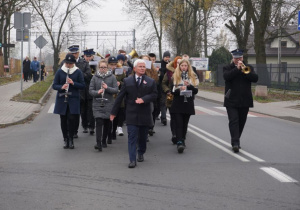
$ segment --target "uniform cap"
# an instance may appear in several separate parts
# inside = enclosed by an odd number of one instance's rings
[[[232,53],[233,58],[239,58],[243,56],[243,50],[239,49],[234,49],[236,50],[231,51],[231,55]]]
[[[70,54],[67,54],[65,58],[65,63],[73,63],[71,64],[76,63],[76,59],[74,55]]]
[[[69,53],[75,53],[79,52],[79,45],[73,45],[69,47],[68,46]]]
[[[109,63],[118,63],[118,60],[113,56],[111,57],[109,57],[108,62]]]

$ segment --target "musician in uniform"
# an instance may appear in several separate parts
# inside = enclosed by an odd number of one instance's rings
[[[243,64],[243,50],[236,49],[236,50],[231,51],[233,59],[232,58],[232,63],[223,67],[223,75],[225,82],[225,94],[224,105],[227,111],[229,122],[229,127],[231,138],[231,142],[232,148],[235,153],[239,152],[240,146],[240,138],[242,134],[247,118],[249,107],[253,107],[253,100],[251,88],[251,84],[252,82],[256,83],[258,80],[258,75],[254,71],[253,66]],[[248,71],[243,70],[244,67],[247,67]]]
[[[65,58],[64,63],[60,69],[56,72],[55,77],[53,83],[53,89],[57,91],[54,113],[60,115],[60,120],[61,128],[64,140],[64,149],[71,148],[69,149],[74,149],[73,137],[77,127],[75,119],[79,118],[80,110],[80,95],[79,90],[85,89],[85,84],[82,72],[75,66],[76,60],[75,56],[71,54],[67,54]]]
[[[88,84],[91,79],[92,76],[90,67],[88,62],[86,62],[83,58],[79,56],[79,45],[73,45],[68,48],[69,52],[69,54],[71,54],[75,56],[76,61],[75,65],[82,71],[84,78],[85,83]],[[80,102],[81,106],[80,106],[82,122],[82,125],[84,129],[84,131],[87,131],[88,124],[87,121],[87,112],[85,111],[87,108],[87,106],[85,106],[87,100],[88,94],[88,87],[86,84],[86,88],[82,90],[80,90]],[[76,120],[76,130],[74,133],[74,138],[78,138],[78,132],[80,121],[80,115]],[[62,66],[64,62],[65,61],[63,61],[60,66]]]
[[[96,132],[94,131],[95,127],[95,120],[93,114],[92,105],[93,97],[88,93],[87,92],[86,99],[88,100],[84,100],[80,101],[84,104],[80,104],[82,105],[82,109],[81,117],[82,119],[83,133],[88,133],[87,127],[88,128],[91,135],[92,135]],[[93,60],[93,55],[95,55],[95,53],[93,49],[87,49],[83,51],[85,61],[88,62],[91,70],[91,73],[93,76],[96,71],[97,65],[90,65]],[[86,87],[89,87],[92,77],[91,76],[89,81],[88,79],[86,82]]]

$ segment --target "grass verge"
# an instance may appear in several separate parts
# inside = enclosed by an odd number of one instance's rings
[[[45,81],[39,82],[31,86],[25,90],[24,89],[23,94],[22,98],[20,94],[18,94],[11,99],[15,101],[29,102],[34,103],[38,103],[48,89],[52,84],[54,77],[54,75],[50,75],[46,77]]]
[[[19,74],[17,75],[13,75],[10,77],[0,77],[0,85],[4,85],[12,82],[19,81],[21,79]]]

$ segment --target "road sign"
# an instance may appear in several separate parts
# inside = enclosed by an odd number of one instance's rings
[[[21,29],[17,29],[16,32],[16,41],[22,41],[22,31]],[[25,41],[25,42],[29,40],[29,31],[28,29],[24,29],[23,36],[23,41]]]
[[[14,48],[15,46],[15,44],[2,44],[2,47],[9,47]]]
[[[41,35],[33,42],[41,49],[48,43],[46,39]]]
[[[17,29],[22,29],[22,28],[26,29],[30,29],[31,27],[31,13],[27,13],[15,12],[14,15],[14,28]],[[23,26],[22,24],[23,21]]]
[[[300,11],[298,11],[298,29],[300,32]]]

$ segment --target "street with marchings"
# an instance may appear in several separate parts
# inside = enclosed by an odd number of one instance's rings
[[[168,126],[161,125],[160,121],[156,121],[155,134],[150,139],[145,157],[145,162],[141,163],[134,169],[128,169],[127,136],[120,137],[100,153],[94,149],[95,137],[84,133],[80,129],[79,138],[75,140],[75,150],[64,150],[58,116],[47,113],[55,100],[54,93],[51,98],[38,116],[31,123],[13,126],[0,130],[1,139],[0,156],[0,185],[1,189],[0,200],[0,209],[69,209],[94,209],[100,206],[104,209],[139,209],[142,204],[148,209],[240,209],[241,205],[245,209],[298,209],[300,205],[299,199],[300,191],[298,182],[281,182],[260,168],[275,168],[296,181],[300,180],[299,142],[298,138],[299,124],[253,113],[253,117],[248,118],[241,142],[242,149],[239,154],[233,154],[229,146],[230,138],[226,113],[220,109],[221,105],[207,102],[196,99],[195,104],[198,108],[197,115],[191,117],[189,131],[187,137],[187,148],[183,154],[178,154],[170,139],[171,135],[168,121]],[[205,109],[212,110],[208,114]],[[126,125],[122,128],[126,132]]]

